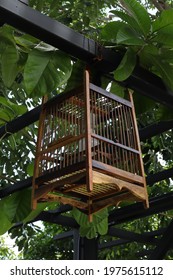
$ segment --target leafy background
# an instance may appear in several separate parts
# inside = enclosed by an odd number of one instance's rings
[[[86,36],[95,40],[103,45],[121,53],[123,57],[121,62],[112,74],[115,80],[111,85],[110,91],[121,96],[125,95],[126,91],[121,82],[127,79],[138,64],[161,77],[171,95],[173,90],[173,50],[173,42],[172,38],[173,28],[173,16],[172,1],[145,1],[145,5],[141,5],[141,1],[134,0],[110,1],[88,1],[81,1],[29,0],[30,6],[78,31]],[[48,94],[50,98],[63,91],[76,86],[80,81],[83,65],[82,61],[72,61],[68,55],[57,49],[33,37],[5,24],[0,29],[0,126],[4,126],[8,122],[30,110],[40,104],[42,95]],[[0,149],[0,178],[1,182],[0,189],[6,188],[12,184],[32,176],[38,123],[34,123],[16,134],[2,137]],[[1,235],[12,228],[17,223],[22,221],[26,223],[33,220],[43,209],[55,208],[59,205],[44,204],[38,206],[37,210],[31,212],[31,189],[27,189],[0,200],[0,218],[1,224],[0,231]],[[143,155],[146,174],[152,174],[172,167],[172,130],[160,135],[156,136],[142,144]],[[36,248],[41,245],[39,241],[41,236],[45,237],[45,245],[51,243],[52,234],[68,229],[45,225],[41,229],[31,224],[24,227],[11,230],[11,235],[16,241],[25,258],[29,258],[28,251],[31,257],[36,258],[37,252]],[[172,120],[173,114],[171,110],[162,105],[158,104],[134,91],[134,97],[139,127],[143,127],[161,120]],[[74,208],[69,215],[73,216],[80,225],[80,235],[89,238],[101,236],[103,243],[115,238],[106,235],[108,227],[108,209],[95,215],[92,223],[88,223],[86,216]],[[120,226],[126,229],[138,232],[153,230],[168,224],[172,216],[171,210],[169,213],[159,214],[144,220],[142,225],[137,221]],[[134,252],[139,244],[129,244],[115,251],[108,249],[100,253],[100,258],[130,258],[135,258]],[[149,188],[150,197],[169,192],[172,188],[172,181],[168,179]],[[59,254],[56,250],[47,250],[47,258],[71,258],[72,249],[64,251],[61,247]],[[104,88],[111,82],[103,77],[102,81]],[[45,236],[49,230],[49,241]],[[32,242],[37,245],[32,249]],[[66,247],[71,248],[68,242]]]

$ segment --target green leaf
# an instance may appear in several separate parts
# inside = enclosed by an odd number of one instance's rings
[[[113,21],[115,22],[111,22],[107,24],[102,28],[100,36],[101,36],[101,40],[102,40],[109,43],[116,44],[117,40],[117,34],[120,29],[125,26],[126,26],[126,24],[122,22],[118,21]]]
[[[29,55],[24,71],[24,77],[25,87],[28,94],[33,96],[34,95],[41,96],[46,94],[52,91],[66,82],[70,76],[71,72],[71,62],[70,58],[59,51],[45,51],[45,52],[34,49]]]
[[[88,216],[84,214],[80,211],[78,209],[74,208],[72,211],[74,217],[80,226],[80,234],[83,238],[84,236],[87,237],[89,239],[95,238],[98,234],[103,235],[104,235],[107,233],[108,229],[108,210],[106,209],[104,209],[94,214],[93,215],[93,222],[89,222],[88,220]]]
[[[38,202],[37,207],[36,209],[31,211],[23,220],[23,222],[24,224],[33,220],[48,206],[48,203],[44,202],[46,203],[39,203]]]
[[[173,9],[170,9],[166,10],[162,11],[162,12],[156,19],[153,23],[152,26],[152,30],[153,32],[157,32],[163,30],[168,27],[172,25],[173,25]]]
[[[154,65],[160,74],[162,78],[167,85],[172,91],[173,89],[173,78],[172,80],[173,74],[173,69],[172,65],[168,65],[170,64],[166,61],[160,59],[159,60],[157,56],[151,56],[151,59]]]
[[[120,11],[114,10],[110,11],[115,15],[120,18],[129,25],[138,33],[140,34],[141,32],[141,30],[138,24],[134,18],[128,14]]]
[[[57,209],[57,203],[53,202],[45,202],[41,203],[37,203],[37,207],[36,209],[31,211],[23,220],[23,223],[27,223],[33,220],[44,210],[53,210]]]
[[[4,199],[3,199],[1,200],[0,201],[0,222],[1,220],[0,227],[0,235],[2,235],[8,231],[12,226],[13,225],[6,214],[4,207]]]
[[[0,104],[4,106],[6,108],[12,113],[15,115],[20,115],[24,114],[27,110],[26,106],[24,105],[19,105],[14,103],[2,96],[0,96]]]
[[[31,162],[31,163],[27,165],[27,173],[29,176],[33,176],[34,168],[34,162]]]
[[[16,43],[15,45],[15,41],[13,35],[13,31],[11,27],[7,25],[4,25],[4,26],[0,28],[0,51],[1,49],[0,55],[2,52],[3,48],[4,48],[8,45],[13,45],[15,48]]]
[[[173,47],[172,37],[173,27],[173,9],[169,9],[162,12],[160,16],[154,21],[152,26],[153,32],[153,36],[154,34],[152,41],[155,42],[160,43],[164,45],[166,45],[170,47]]]
[[[0,107],[0,124],[3,124],[7,122],[12,121],[10,120],[14,117],[13,116],[12,112],[6,109],[1,109]]]
[[[16,36],[14,37],[15,41],[18,46],[22,47],[22,51],[24,49],[29,51],[30,50],[38,45],[40,41],[34,37],[31,36],[27,34],[23,34],[25,35]]]
[[[149,15],[147,11],[138,1],[134,0],[123,0],[123,5],[126,9],[128,13],[129,13],[131,17],[133,17],[140,29],[142,33],[146,36],[147,36],[150,31],[151,27],[151,21]]]
[[[17,192],[6,198],[4,202],[4,210],[10,222],[14,223],[23,221],[23,219],[25,219],[31,211],[31,190],[29,187],[28,189]]]
[[[18,68],[17,64],[19,57],[16,47],[17,46],[10,41],[6,44],[4,40],[3,43],[3,50],[1,53],[1,61],[0,59],[1,64],[2,78],[5,85],[9,88],[11,87],[16,77],[18,72]],[[4,38],[3,36],[2,41]],[[12,41],[12,38],[11,39]]]
[[[16,150],[17,147],[15,139],[13,135],[10,135],[8,138],[10,146],[13,151]]]
[[[110,87],[110,92],[116,94],[116,95],[121,97],[124,98],[125,94],[126,88],[125,88],[117,83],[118,82],[112,82],[111,89]]]
[[[160,54],[160,49],[159,49],[155,46],[151,44],[147,44],[149,45],[144,46],[139,53],[140,63],[144,68],[146,68],[151,69],[153,65],[152,61],[150,57],[154,55],[154,56],[158,56],[159,58]]]
[[[158,109],[156,113],[156,117],[157,121],[169,121],[173,120],[173,110],[163,105],[159,104],[159,105]]]
[[[166,61],[170,63],[173,63],[173,50],[172,49],[168,49],[162,48],[164,49],[160,49],[160,55],[161,59]]]
[[[44,3],[44,1],[42,0],[37,0],[36,9],[40,11],[42,11]]]
[[[139,34],[137,33],[131,28],[127,25],[125,25],[121,28],[120,28],[117,34],[116,41],[117,44],[120,44],[134,46],[142,46],[146,43],[139,37]]]
[[[77,60],[79,61],[75,62],[73,66],[71,75],[67,83],[67,85],[65,89],[65,91],[68,91],[77,87],[78,86],[82,85],[83,83],[83,81],[84,75],[83,75],[85,67],[86,67],[85,63],[82,63],[84,62]]]
[[[173,24],[168,26],[167,26],[164,28],[158,31],[156,35],[155,35],[151,41],[163,46],[164,47],[171,47],[172,49],[173,45],[172,35],[173,33]]]
[[[119,81],[123,81],[127,79],[132,73],[135,67],[136,63],[136,55],[132,49],[130,47],[126,52],[121,62],[117,68],[114,72],[114,76],[115,80]]]
[[[150,110],[153,108],[155,108],[156,104],[155,101],[136,92],[133,93],[133,98],[135,106],[135,111],[137,116],[149,111]]]

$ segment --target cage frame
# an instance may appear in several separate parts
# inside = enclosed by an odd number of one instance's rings
[[[117,205],[123,200],[142,201],[146,208],[149,206],[147,192],[145,176],[142,158],[139,135],[138,130],[132,94],[133,93],[129,92],[129,100],[124,99],[96,86],[90,82],[89,71],[85,71],[84,85],[70,91],[66,93],[62,93],[50,101],[45,96],[43,99],[39,123],[37,146],[33,179],[32,204],[32,208],[35,209],[38,201],[56,201],[76,207],[88,215],[90,222],[92,219],[92,214],[106,207],[113,205]],[[139,164],[141,171],[141,175],[134,174],[106,164],[93,159],[92,158],[92,154],[91,139],[93,135],[91,127],[91,120],[90,116],[91,112],[90,103],[90,90],[97,91],[105,96],[106,96],[131,107],[135,134],[139,159]],[[80,169],[78,162],[77,165],[71,165],[63,169],[58,171],[59,177],[58,180],[57,171],[49,173],[39,177],[39,163],[42,158],[42,154],[46,151],[41,151],[41,143],[43,135],[43,124],[46,112],[46,108],[50,107],[56,102],[60,102],[74,95],[78,91],[84,91],[85,98],[84,103],[85,108],[84,112],[85,116],[85,134],[83,135],[85,139],[85,149],[86,157],[85,161],[80,163]],[[64,146],[74,140],[72,135],[57,140],[55,144],[48,148],[47,151],[56,148],[63,143]],[[94,183],[96,185],[106,185],[106,195],[103,191],[103,194],[94,192],[93,187]],[[80,195],[80,183],[78,187],[79,180],[85,178],[86,193],[82,189]],[[72,184],[66,189],[61,186]],[[97,135],[96,137],[102,140],[102,136]],[[72,175],[66,177],[69,171]],[[114,185],[114,188],[108,187],[108,185]],[[77,187],[78,191],[75,191]]]

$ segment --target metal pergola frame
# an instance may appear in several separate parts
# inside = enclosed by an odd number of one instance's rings
[[[40,220],[71,227],[73,231],[54,238],[56,239],[74,236],[74,259],[97,259],[97,250],[119,245],[135,241],[141,243],[145,243],[155,245],[155,249],[150,252],[140,252],[139,255],[149,255],[149,259],[162,259],[173,244],[173,238],[171,233],[173,229],[173,220],[167,228],[148,233],[138,234],[116,228],[115,225],[156,214],[168,210],[173,209],[173,192],[170,193],[150,199],[150,209],[144,209],[142,203],[137,203],[114,210],[109,215],[109,235],[118,237],[119,239],[106,244],[99,244],[98,239],[88,240],[85,238],[79,238],[78,233],[78,223],[73,219],[62,214],[71,209],[71,206],[61,206],[57,209],[53,211],[43,211],[34,221]],[[103,71],[99,74],[106,74],[114,70],[118,65],[122,57],[120,53],[114,52],[101,46],[96,42],[82,35],[54,20],[27,6],[26,1],[12,0],[0,0],[0,25],[6,23],[47,43],[62,50],[67,53],[73,58],[80,59],[95,68],[98,72]],[[141,67],[137,66],[131,76],[123,83],[130,88],[170,108],[173,108],[173,95],[169,92],[160,78]],[[6,124],[6,125],[0,128],[0,138],[4,138],[19,131],[25,127],[33,123],[39,119],[40,111],[40,105],[32,110]],[[151,125],[140,130],[140,137],[143,141],[156,135],[173,128],[173,121],[165,121]],[[32,177],[9,186],[0,191],[0,199],[13,193],[32,186]],[[147,177],[147,182],[150,186],[156,182],[173,177],[173,168],[169,169]],[[102,60],[96,61],[101,52],[102,56]],[[157,239],[158,235],[162,238]],[[16,226],[22,225],[20,223]]]

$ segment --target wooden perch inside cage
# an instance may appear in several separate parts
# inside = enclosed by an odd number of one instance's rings
[[[85,73],[85,85],[78,88],[59,95],[52,100],[42,104],[42,111],[40,116],[38,137],[33,180],[33,208],[36,207],[37,202],[48,201],[58,201],[78,208],[85,213],[91,218],[92,214],[106,207],[113,205],[117,205],[122,201],[141,201],[148,208],[148,199],[138,132],[132,96],[129,92],[129,100],[123,99],[94,85],[89,82],[89,75],[87,71]]]

